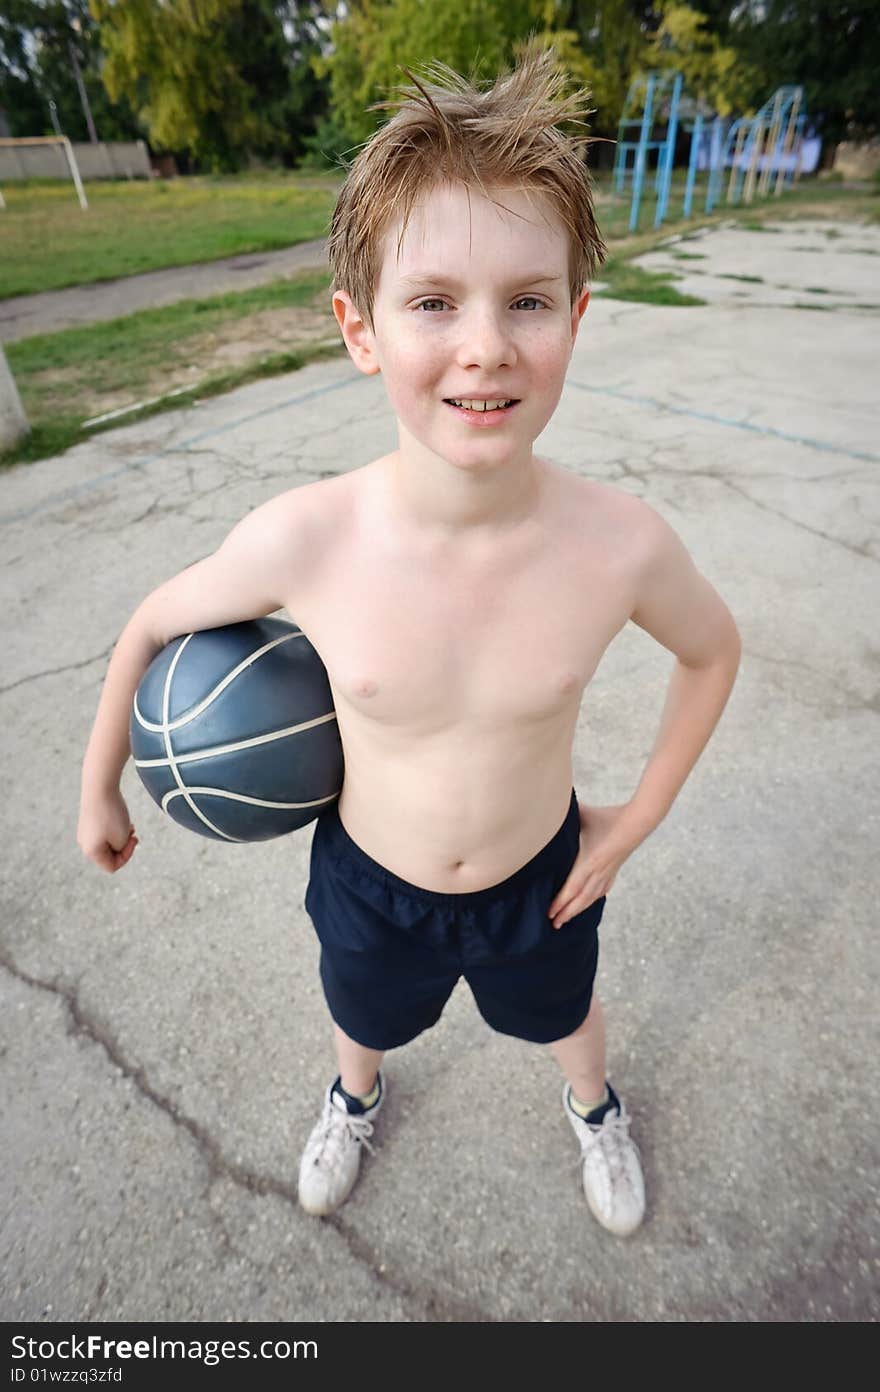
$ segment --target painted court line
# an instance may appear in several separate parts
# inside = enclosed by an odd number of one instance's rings
[[[252,422],[361,382],[359,374],[288,398],[273,405],[245,415],[182,440],[150,455],[133,460],[117,469],[61,490],[28,507],[0,515],[0,524],[6,524],[32,516],[63,501],[176,453],[185,453],[188,449]],[[599,387],[568,379],[565,385],[587,393],[603,395],[653,410],[700,420],[726,428],[739,430],[804,446],[818,451],[866,462],[880,462],[880,455],[851,449],[831,442],[794,434],[772,427],[670,404],[654,398],[628,393],[609,387]]]

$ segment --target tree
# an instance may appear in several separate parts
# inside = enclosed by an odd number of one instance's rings
[[[148,129],[152,142],[165,149],[191,151],[196,158],[217,169],[235,169],[249,153],[290,156],[297,148],[296,127],[313,122],[319,89],[311,62],[321,43],[317,22],[324,9],[321,4],[266,0],[170,0],[159,6],[152,0],[91,0],[92,12],[99,23],[106,60],[103,79],[114,100],[125,94]]]
[[[684,90],[722,116],[739,110],[748,99],[751,83],[744,73],[735,48],[722,44],[717,34],[711,32],[707,15],[678,0],[659,0],[660,24],[646,47],[646,64],[653,69],[670,68],[682,73]]]
[[[49,115],[38,89],[32,81],[32,59],[27,47],[27,38],[36,8],[32,0],[7,0],[4,9],[0,10],[0,106],[6,114],[12,136],[40,135],[44,133],[44,122],[48,121]]]
[[[880,27],[877,0],[751,0],[692,0],[693,6],[707,15],[724,42],[735,48],[748,79],[747,105],[753,109],[764,103],[779,85],[804,85],[809,115],[816,118],[828,143],[845,138],[864,139],[880,131]]]
[[[336,139],[350,148],[368,139],[384,117],[366,108],[391,96],[393,88],[408,81],[400,68],[420,66],[427,58],[439,61],[475,79],[492,77],[514,58],[517,44],[547,24],[559,7],[553,0],[457,0],[456,5],[426,4],[421,0],[352,0],[345,17],[333,24],[330,52],[315,63],[320,74],[328,76]]]
[[[53,100],[60,129],[73,140],[88,140],[87,124],[75,78],[71,47],[75,50],[99,139],[131,139],[140,134],[133,116],[125,104],[111,105],[100,78],[101,54],[87,0],[5,0],[0,16],[0,105],[5,109],[13,137],[54,134],[49,103]]]
[[[591,88],[595,107],[594,130],[604,136],[615,137],[630,82],[641,71],[650,65],[646,42],[658,26],[657,5],[648,0],[569,0],[556,6],[555,27],[573,33],[582,58],[578,72]]]

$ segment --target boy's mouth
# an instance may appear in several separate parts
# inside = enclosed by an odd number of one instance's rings
[[[458,408],[479,413],[507,409],[518,403],[518,398],[485,400],[444,398],[445,402]]]

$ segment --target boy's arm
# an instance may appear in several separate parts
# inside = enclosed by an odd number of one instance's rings
[[[626,821],[644,838],[664,819],[716,727],[732,689],[740,661],[741,641],[734,619],[718,593],[700,573],[675,531],[647,505],[635,606],[630,618],[677,657],[670,680],[658,734],[636,791],[627,806]]]
[[[148,595],[126,625],[111,657],[82,767],[80,821],[77,840],[85,855],[110,872],[127,862],[135,842],[118,783],[129,754],[129,718],[134,694],[153,657],[176,636],[267,615],[289,604],[307,572],[314,542],[311,518],[314,510],[299,496],[303,490],[292,490],[255,509],[235,526],[215,553],[185,569]]]
[[[677,660],[669,683],[659,731],[637,789],[628,803],[614,807],[580,807],[581,839],[579,852],[566,880],[547,909],[555,928],[559,928],[611,889],[620,867],[665,817],[716,726],[733,687],[742,646],[734,620],[718,594],[697,569],[677,535],[654,510],[642,503],[638,540],[639,563],[632,620],[673,653]]]

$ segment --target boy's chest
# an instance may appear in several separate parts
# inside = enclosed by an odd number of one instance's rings
[[[448,555],[428,562],[390,547],[353,547],[326,567],[296,616],[327,667],[337,706],[369,720],[425,734],[463,723],[487,727],[514,723],[541,724],[575,708],[607,645],[629,617],[628,595],[615,566],[600,556],[575,555],[565,546],[514,552],[479,561],[456,561]]]

